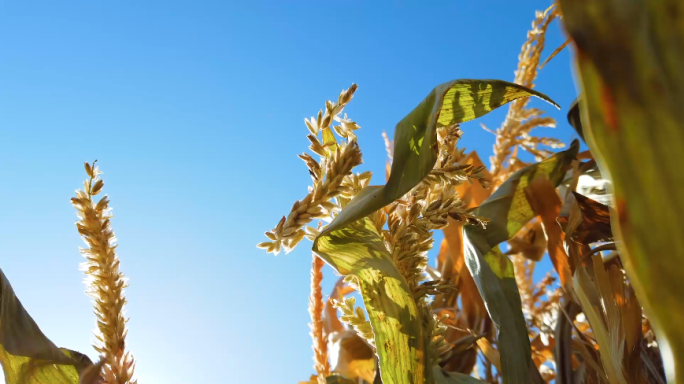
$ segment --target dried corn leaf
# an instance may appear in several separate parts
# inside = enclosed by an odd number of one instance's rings
[[[495,349],[491,343],[486,338],[482,338],[477,340],[477,344],[480,349],[489,362],[497,368],[497,370],[501,371],[501,359],[499,351]]]
[[[536,366],[538,368],[547,361],[554,361],[554,355],[555,339],[553,336],[549,335],[547,342],[545,343],[540,334],[537,334],[531,342],[532,355],[532,359]]]
[[[476,183],[463,183],[455,187],[457,193],[460,198],[468,209],[480,206],[492,193],[492,189],[484,188],[480,182]],[[464,164],[471,165],[476,168],[485,166],[479,157],[476,151],[471,151],[461,162]],[[487,180],[491,180],[492,176],[486,168],[481,173],[483,174],[483,178]]]
[[[535,221],[527,225],[519,232],[521,233],[508,241],[510,248],[506,253],[506,255],[521,255],[526,258],[533,261],[538,262],[542,259],[547,247],[547,241],[541,221]]]
[[[575,290],[583,311],[588,319],[595,337],[600,349],[599,354],[609,384],[624,384],[628,383],[623,370],[622,359],[624,348],[624,332],[622,331],[619,313],[611,294],[612,290],[610,280],[605,270],[600,256],[596,255],[592,257],[595,271],[595,281],[593,281],[584,266],[579,266],[574,276]]]
[[[609,207],[576,192],[572,190],[572,197],[568,196],[566,203],[565,211],[560,214],[557,220],[565,232],[573,241],[584,244],[609,241],[613,240],[613,234],[610,221],[610,211]]]
[[[443,279],[448,280],[453,276],[453,262],[449,252],[448,244],[444,238],[440,245],[440,248],[436,259],[437,261],[437,269],[440,273]]]
[[[344,330],[339,332],[335,332],[330,335],[328,348],[332,372],[354,380],[361,378],[367,381],[371,382],[375,372],[375,357],[374,352],[370,345],[353,330]]]
[[[562,231],[556,220],[561,210],[562,202],[553,184],[546,177],[537,177],[525,189],[527,200],[537,216],[543,227],[547,241],[548,252],[551,260],[560,278],[562,286],[566,289],[567,292],[572,292],[572,274],[570,268],[568,256],[563,246],[565,239],[565,235]]]

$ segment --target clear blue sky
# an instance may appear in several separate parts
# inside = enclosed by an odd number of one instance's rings
[[[85,352],[95,359],[90,343],[95,322],[78,267],[83,260],[77,249],[83,245],[74,226],[76,216],[69,200],[85,177],[82,162],[99,159],[115,216],[112,224],[119,240],[122,269],[129,279],[129,345],[138,361],[137,376],[142,384],[296,383],[312,374],[307,305],[309,286],[310,243],[304,241],[294,253],[274,257],[254,247],[297,199],[304,197],[310,178],[297,154],[306,150],[304,118],[311,116],[354,81],[360,88],[347,111],[362,127],[358,134],[365,162],[360,169],[374,171],[376,184],[382,182],[385,157],[381,131],[389,130],[437,84],[456,78],[497,78],[512,81],[519,51],[536,11],[546,9],[551,1],[309,2],[149,1],[0,1],[0,265],[33,318],[57,345]],[[564,117],[576,94],[567,50],[543,70],[536,86],[564,107],[560,113],[535,100],[560,122],[553,135],[568,140],[573,134]],[[477,121],[462,125],[465,134],[460,144],[488,158],[495,137],[481,129]],[[556,24],[548,37],[548,53],[564,41]],[[480,119],[491,128],[499,126],[506,108]],[[328,292],[335,278],[326,269],[325,288]]]

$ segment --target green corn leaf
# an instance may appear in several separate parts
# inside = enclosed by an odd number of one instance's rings
[[[79,373],[92,364],[91,360],[86,356],[77,352],[57,347],[43,334],[17,298],[9,282],[0,268],[0,362],[3,368],[6,384],[77,384],[79,380]]]
[[[314,242],[313,251],[342,275],[355,275],[359,280],[361,292],[374,334],[382,380],[383,384],[420,384],[424,383],[425,367],[424,358],[425,350],[421,322],[416,304],[405,280],[395,265],[380,236],[368,217],[350,224],[344,228],[332,231],[318,237]]]
[[[663,345],[664,361],[669,383],[684,383],[684,277],[681,266],[684,262],[684,238],[681,225],[684,214],[684,173],[682,169],[684,149],[684,3],[680,0],[639,0],[626,2],[578,0],[561,0],[566,29],[574,42],[582,97],[580,101],[580,117],[586,141],[604,176],[612,182],[617,215],[610,216],[620,256],[637,296]]]
[[[556,103],[543,94],[519,85],[499,80],[480,80],[462,79],[448,82],[438,86],[409,114],[396,125],[394,136],[394,157],[389,180],[385,186],[370,186],[361,191],[342,211],[324,231],[331,232],[372,213],[391,203],[412,189],[433,169],[438,155],[437,128],[466,122],[486,114],[507,103],[522,97],[536,96],[558,107]]]
[[[499,350],[501,354],[502,375],[504,384],[527,384],[541,379],[531,360],[530,342],[522,311],[520,297],[514,274],[513,265],[509,258],[503,255],[497,246],[514,236],[516,232],[536,215],[525,197],[525,189],[535,177],[546,177],[556,186],[560,184],[572,161],[578,153],[579,143],[576,139],[568,150],[556,154],[539,163],[527,167],[515,173],[490,196],[473,214],[490,220],[485,229],[480,226],[464,226],[465,259],[468,267],[486,304],[487,309],[499,332]]]

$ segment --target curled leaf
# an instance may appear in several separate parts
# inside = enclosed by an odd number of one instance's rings
[[[330,232],[339,229],[380,209],[407,193],[421,181],[434,167],[438,154],[438,149],[436,129],[440,127],[455,125],[480,117],[509,102],[523,97],[536,96],[558,107],[548,96],[520,85],[499,80],[478,80],[462,79],[448,82],[437,86],[416,108],[397,124],[394,135],[394,153],[389,180],[385,186],[370,186],[361,191],[340,213],[323,232]]]

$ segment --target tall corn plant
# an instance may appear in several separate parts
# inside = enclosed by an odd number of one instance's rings
[[[266,234],[270,240],[257,245],[275,254],[282,248],[289,252],[304,236],[313,240],[313,252],[349,280],[363,297],[366,311],[353,307],[353,303],[339,304],[345,314],[342,318],[366,339],[377,355],[379,378],[384,384],[405,383],[420,383],[451,380],[439,367],[443,328],[429,306],[428,296],[444,293],[450,288],[435,281],[425,281],[426,255],[432,244],[431,231],[446,227],[449,217],[474,223],[473,228],[483,228],[489,218],[467,211],[456,194],[454,187],[470,180],[482,183],[482,167],[464,164],[462,152],[455,147],[462,133],[458,126],[485,114],[502,105],[523,97],[536,96],[555,105],[547,96],[523,86],[498,80],[455,80],[436,87],[395,129],[393,160],[389,177],[385,186],[369,186],[370,174],[353,174],[353,167],[361,163],[361,155],[353,131],[359,126],[341,114],[357,87],[341,92],[337,102],[328,102],[317,118],[306,120],[312,152],[320,156],[319,162],[308,155],[301,156],[309,168],[313,183],[307,196],[293,205],[291,212]],[[500,331],[506,381],[521,382],[533,377],[541,379],[532,364],[519,297],[510,262],[491,249],[509,237],[488,239],[488,235],[473,230],[471,237],[477,246],[469,252],[468,265],[489,305],[488,309]],[[521,187],[536,175],[545,175],[558,183],[577,151],[576,145],[569,151],[515,174],[516,180],[505,184],[504,195],[494,197],[494,206],[501,201],[504,207],[494,208],[495,212],[504,212],[523,195]],[[330,217],[331,223],[321,228],[305,227],[311,220]],[[321,363],[317,362],[318,382],[327,379]]]
[[[556,122],[528,104],[528,95],[551,100],[531,89],[537,76],[548,26],[564,15],[555,5],[537,14],[522,49],[514,83],[492,80],[457,80],[437,86],[395,129],[393,143],[385,136],[389,158],[386,185],[370,186],[370,173],[353,173],[362,157],[353,131],[360,127],[341,113],[356,89],[355,85],[307,122],[311,150],[321,158],[301,154],[313,179],[309,192],[266,236],[270,239],[258,245],[270,252],[290,251],[305,237],[313,241],[311,313],[315,373],[307,383],[574,383],[665,383],[661,350],[670,338],[677,342],[675,324],[680,313],[664,319],[656,306],[647,318],[640,304],[649,301],[654,287],[642,287],[665,262],[638,259],[644,270],[633,270],[629,246],[644,248],[650,240],[643,236],[620,243],[620,228],[626,221],[617,221],[613,206],[623,215],[627,206],[619,190],[621,182],[609,178],[611,155],[618,170],[629,172],[620,156],[636,161],[654,149],[645,138],[624,133],[618,141],[616,123],[622,121],[618,99],[629,101],[629,77],[638,75],[639,64],[609,75],[615,80],[604,84],[571,109],[569,119],[583,140],[586,136],[591,150],[580,153],[577,139],[565,151],[552,153],[564,143],[530,133],[536,127],[554,127]],[[610,28],[598,20],[614,11],[614,20],[656,20],[648,13],[638,17],[637,1],[622,11],[610,10],[610,1],[570,5],[575,15],[568,16],[569,30],[579,51],[578,60],[583,77],[588,70],[594,82],[602,66],[591,62],[609,56],[592,33],[603,34],[614,50],[613,63],[631,56],[621,51],[641,43],[645,53],[648,33],[672,32],[655,43],[676,45],[675,25],[665,25],[655,30],[628,32],[635,39],[628,44],[609,40]],[[475,152],[467,154],[455,147],[462,134],[460,125],[509,102],[509,113],[499,129],[489,171]],[[322,260],[342,276],[325,304],[321,303]],[[427,253],[433,246],[432,231],[445,230],[435,268],[428,264]],[[541,282],[531,279],[537,261],[548,256],[554,268]],[[655,303],[674,305],[682,296],[673,278],[670,293],[656,296]],[[678,53],[662,53],[654,57],[667,69],[682,61]],[[681,140],[668,119],[662,138],[673,140],[665,148],[675,148]],[[663,1],[650,6],[653,16],[670,4],[671,20],[679,20],[679,7]],[[669,98],[648,113],[674,105],[680,96],[674,84],[665,95]],[[647,163],[641,168],[660,169],[676,184],[672,191],[684,184],[659,163]],[[593,127],[583,131],[580,122],[587,122],[600,117],[598,135]],[[357,291],[364,300],[365,310],[345,295]],[[638,194],[631,197],[635,212],[645,212]],[[519,150],[530,152],[536,160],[527,164],[518,155]],[[328,225],[306,226],[319,218]],[[677,203],[674,194],[659,203]],[[670,221],[660,222],[670,230],[677,227]],[[665,76],[677,77],[676,71],[665,71]],[[655,183],[641,183],[639,187],[652,188]],[[615,197],[609,186],[615,181]],[[613,153],[604,155],[602,145]],[[505,254],[499,245],[508,243]],[[663,277],[677,274],[671,269]]]

